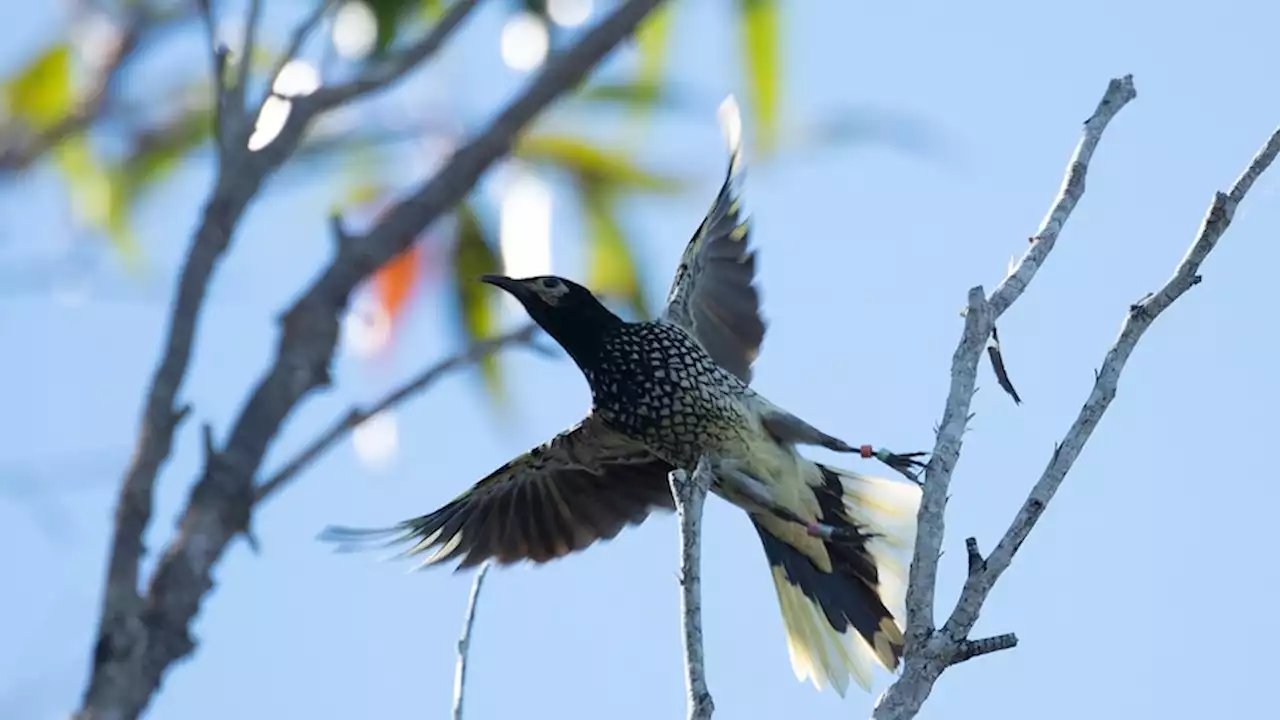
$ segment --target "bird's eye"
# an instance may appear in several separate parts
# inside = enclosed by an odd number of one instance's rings
[[[540,286],[545,290],[551,292],[562,292],[564,288],[563,283],[557,278],[544,278],[540,280]]]

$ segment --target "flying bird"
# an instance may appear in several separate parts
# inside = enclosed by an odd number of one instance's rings
[[[405,555],[428,553],[423,566],[458,561],[458,571],[492,559],[501,564],[551,561],[615,536],[626,526],[642,523],[652,511],[674,509],[667,478],[674,468],[694,468],[701,456],[716,459],[713,492],[748,512],[763,545],[782,612],[792,666],[798,679],[845,694],[850,676],[869,692],[874,664],[895,671],[902,655],[906,577],[920,496],[919,485],[830,467],[803,457],[796,447],[809,444],[845,453],[861,450],[817,429],[748,387],[765,332],[755,280],[755,253],[748,248],[749,224],[740,207],[741,150],[731,131],[729,171],[710,210],[686,247],[661,316],[648,322],[625,322],[581,285],[556,275],[517,279],[493,274],[480,279],[511,294],[577,364],[592,390],[592,408],[583,421],[502,466],[439,509],[379,531],[329,527],[323,537],[352,549],[375,539],[410,545]],[[876,455],[901,470],[920,463],[909,456]],[[746,480],[757,488],[754,494],[723,478]]]

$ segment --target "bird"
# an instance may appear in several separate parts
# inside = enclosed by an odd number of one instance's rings
[[[906,577],[921,494],[919,483],[872,476],[819,463],[800,455],[798,446],[819,446],[839,452],[866,452],[821,431],[749,387],[766,328],[755,283],[756,252],[749,248],[750,223],[742,208],[741,145],[731,138],[729,169],[710,209],[684,249],[662,313],[650,321],[625,322],[588,289],[564,277],[549,275],[520,278],[488,274],[479,279],[510,294],[577,365],[591,390],[592,408],[582,421],[500,467],[438,509],[384,529],[328,528],[321,536],[349,551],[380,540],[385,546],[407,545],[404,556],[425,555],[422,567],[457,561],[455,573],[490,560],[504,566],[527,560],[538,565],[581,551],[645,520],[651,513],[675,509],[667,476],[678,467],[692,471],[701,457],[716,458],[712,492],[746,511],[760,539],[780,604],[792,668],[798,680],[845,695],[851,678],[868,693],[875,665],[895,672],[903,655]],[[915,455],[875,454],[900,470],[922,464]]]

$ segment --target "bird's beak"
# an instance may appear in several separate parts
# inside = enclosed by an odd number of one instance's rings
[[[488,284],[498,287],[514,295],[519,296],[522,294],[523,284],[516,280],[507,276],[491,274],[486,274],[479,277],[479,281]]]

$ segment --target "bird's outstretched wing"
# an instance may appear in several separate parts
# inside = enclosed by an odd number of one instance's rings
[[[746,382],[750,382],[752,365],[758,354],[765,334],[765,324],[760,315],[759,295],[753,284],[755,272],[755,252],[748,249],[749,233],[748,220],[742,212],[740,196],[741,174],[741,146],[737,138],[737,134],[730,132],[731,159],[724,182],[711,208],[690,241],[678,266],[661,319],[684,328],[697,340],[719,365]]]
[[[592,415],[577,425],[501,467],[438,510],[384,529],[326,528],[320,539],[339,544],[338,550],[361,550],[372,544],[384,547],[411,543],[402,556],[417,555],[435,549],[421,564],[434,565],[461,557],[459,571],[493,558],[502,565],[529,559],[539,564],[583,549],[600,539],[613,539],[626,525],[640,524],[653,509],[673,509],[667,478],[671,466],[610,429]]]

